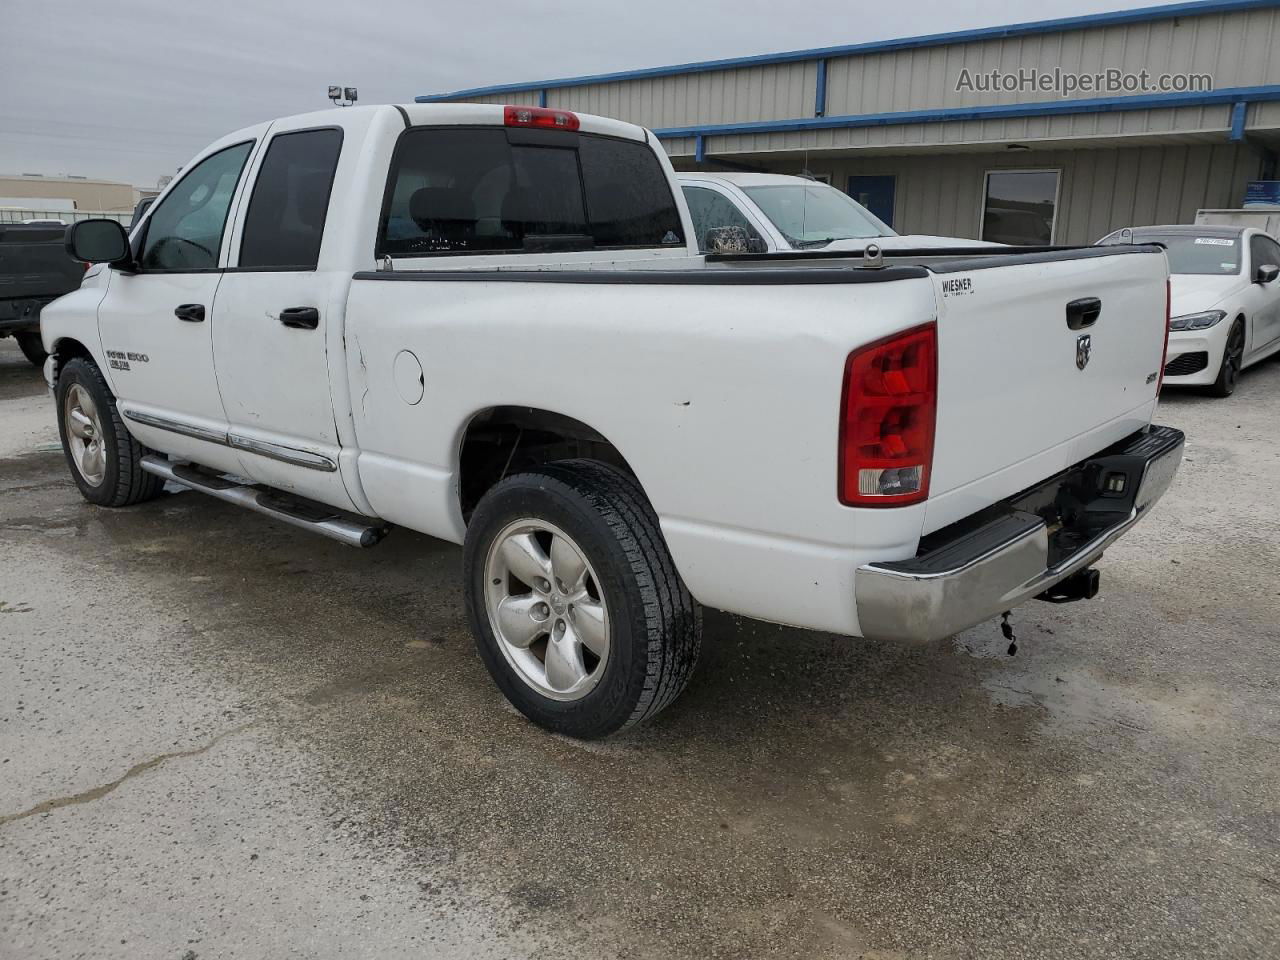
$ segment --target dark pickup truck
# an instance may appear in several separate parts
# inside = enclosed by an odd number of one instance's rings
[[[36,365],[42,364],[45,356],[39,330],[40,313],[45,304],[79,287],[86,265],[69,257],[64,246],[65,227],[55,224],[0,224],[0,337],[13,335],[25,356]]]

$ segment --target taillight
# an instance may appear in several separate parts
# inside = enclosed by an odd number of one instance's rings
[[[1171,282],[1167,277],[1166,282],[1166,307],[1163,340],[1162,356],[1158,373],[1156,396],[1159,396],[1162,388],[1165,368],[1167,360],[1167,355],[1171,318]]]
[[[841,503],[851,506],[901,506],[927,499],[933,455],[937,397],[937,351],[936,324],[930,323],[875,342],[850,353],[846,363],[841,407],[838,492]]]
[[[579,130],[579,118],[572,112],[539,107],[509,105],[504,107],[504,125],[509,126],[530,127],[574,131]]]

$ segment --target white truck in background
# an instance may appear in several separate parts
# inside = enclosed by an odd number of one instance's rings
[[[634,125],[556,110],[471,104],[418,104],[330,110],[247,127],[208,146],[160,196],[130,238],[112,221],[82,221],[67,231],[73,256],[96,264],[80,288],[44,310],[46,366],[71,475],[87,501],[114,508],[159,496],[167,480],[353,545],[373,546],[395,525],[464,545],[465,602],[480,654],[506,697],[536,723],[579,737],[603,736],[654,715],[684,688],[700,650],[700,605],[808,628],[893,641],[942,639],[1032,598],[1079,600],[1097,591],[1096,559],[1164,494],[1181,460],[1182,434],[1152,424],[1167,333],[1165,256],[1157,246],[1089,247],[1027,253],[1010,248],[878,263],[827,251],[804,263],[773,255],[701,256],[676,177],[654,135]]]
[[[708,234],[730,228],[741,232],[750,252],[862,252],[870,242],[885,251],[997,247],[1002,244],[961,238],[919,234],[900,235],[861,204],[827,184],[806,177],[752,172],[690,172],[677,174],[690,213],[700,251],[708,252]]]

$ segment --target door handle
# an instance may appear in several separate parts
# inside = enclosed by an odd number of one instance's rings
[[[201,304],[182,304],[175,308],[174,314],[178,319],[189,322],[203,322],[205,319],[205,307]]]
[[[279,322],[288,327],[303,329],[317,329],[319,321],[319,312],[317,308],[311,307],[294,307],[281,310],[279,316]]]
[[[1102,306],[1100,298],[1090,297],[1071,301],[1066,306],[1066,320],[1068,328],[1072,330],[1079,330],[1092,326],[1099,318]]]

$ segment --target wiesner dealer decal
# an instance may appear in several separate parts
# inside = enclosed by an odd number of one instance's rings
[[[109,361],[109,366],[114,369],[127,371],[131,369],[130,362],[145,363],[149,362],[149,358],[146,354],[133,352],[125,352],[110,350],[106,350]]]
[[[972,280],[970,277],[961,277],[943,280],[941,286],[944,297],[968,295],[974,292]]]

